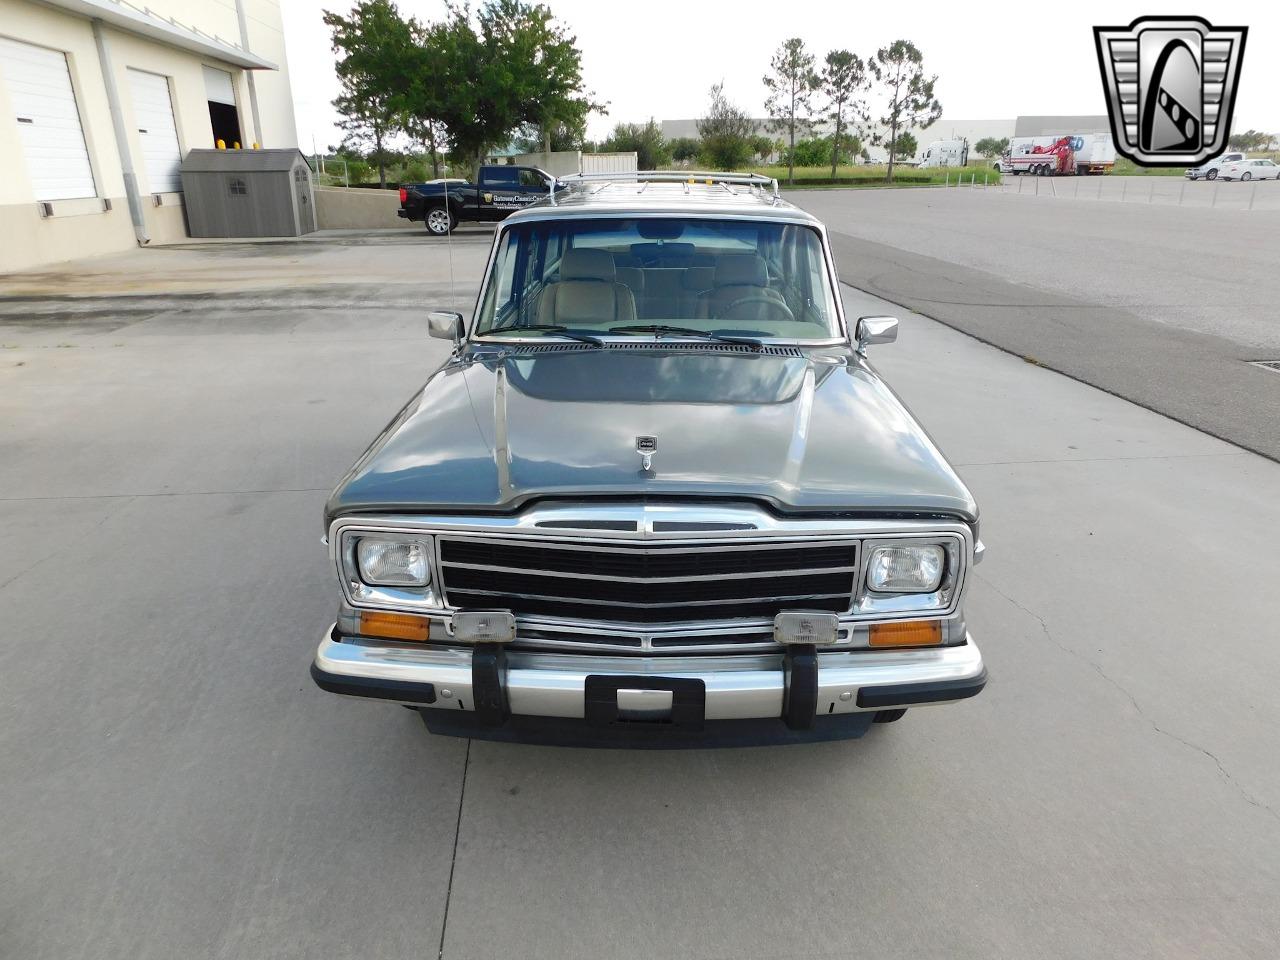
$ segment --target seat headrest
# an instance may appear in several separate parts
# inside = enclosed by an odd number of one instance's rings
[[[682,285],[685,290],[698,291],[704,291],[710,289],[714,282],[714,269],[708,265],[707,267],[691,267],[686,269],[682,278]]]
[[[595,280],[613,282],[616,277],[616,268],[613,255],[606,250],[589,248],[571,248],[564,253],[560,267],[560,280]]]
[[[715,267],[714,276],[714,287],[737,285],[765,287],[768,283],[767,269],[764,260],[756,254],[731,254],[720,257]]]

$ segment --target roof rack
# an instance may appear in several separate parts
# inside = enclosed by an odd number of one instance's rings
[[[556,184],[571,187],[578,185],[598,184],[597,191],[615,182],[632,182],[642,184],[641,191],[649,184],[655,182],[682,183],[687,187],[692,184],[718,185],[734,194],[731,185],[746,186],[759,195],[770,195],[774,206],[780,201],[779,185],[776,179],[759,174],[747,173],[672,170],[668,171],[624,171],[572,174],[556,178]],[[550,203],[555,206],[555,190],[550,191]]]

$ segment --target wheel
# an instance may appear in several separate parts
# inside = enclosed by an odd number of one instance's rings
[[[907,711],[906,707],[899,709],[885,710],[877,711],[874,716],[873,722],[879,724],[893,723],[901,719]]]
[[[1206,178],[1211,181],[1217,179],[1218,175],[1218,171],[1216,169],[1212,169],[1207,173]]]
[[[443,236],[448,234],[456,227],[457,219],[453,212],[442,206],[438,206],[430,209],[427,213],[425,222],[428,230],[432,235]]]
[[[1245,171],[1240,179],[1243,181],[1248,181],[1252,179],[1251,172]]]

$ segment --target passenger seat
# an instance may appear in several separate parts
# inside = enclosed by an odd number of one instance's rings
[[[564,252],[559,269],[560,280],[544,288],[538,303],[537,324],[573,325],[607,323],[634,323],[637,317],[634,297],[627,285],[617,282],[617,270],[613,256],[608,251],[588,248],[573,248]]]

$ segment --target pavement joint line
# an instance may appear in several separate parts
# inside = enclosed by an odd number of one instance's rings
[[[965,468],[1002,465],[1046,464],[1141,461],[1172,460],[1203,458],[1242,457],[1252,456],[1252,451],[1239,450],[1235,452],[1191,454],[1175,454],[1140,456],[1094,457],[1074,457],[1016,460],[971,462],[967,463],[957,462],[952,465]]]
[[[1108,674],[1099,664],[1057,640],[1053,635],[1043,617],[1031,610],[1002,590],[985,573],[974,571],[976,578],[986,584],[991,590],[1010,604],[1037,622],[1046,640],[1059,650],[1089,667],[1103,680],[1126,698],[1142,721],[1154,731],[1204,756],[1212,761],[1223,781],[1233,787],[1247,803],[1268,813],[1280,822],[1280,813],[1251,794],[1227,769],[1220,758],[1210,750],[1162,727],[1145,712],[1135,696],[1118,681]]]
[[[1015,350],[1006,347],[994,341],[977,335],[953,323],[906,304],[898,299],[859,287],[845,280],[839,280],[840,284],[862,293],[879,298],[941,325],[972,340],[998,350],[1003,353],[1092,388],[1206,435],[1273,462],[1280,462],[1275,455],[1212,431],[1169,412],[1127,396],[1078,374],[1074,374],[1045,361],[1031,359]]]
[[[27,497],[0,497],[0,503],[15,503],[49,501],[54,502],[77,500],[102,500],[232,495],[312,493],[319,492],[326,493],[332,491],[332,486],[317,488],[289,488],[267,489],[156,492],[89,495],[74,495]]]
[[[461,780],[457,816],[455,824],[455,834],[453,841],[449,875],[447,884],[446,899],[442,921],[437,960],[443,960],[449,910],[457,856],[457,852],[463,808],[467,775],[468,771],[472,740],[468,737],[464,759],[464,767]]]
[[[70,548],[58,549],[25,567],[17,573],[0,583],[0,592],[4,591],[11,585],[23,577],[33,572],[40,566],[70,549]],[[123,510],[133,498],[126,498],[124,502],[114,506],[99,520],[89,529],[93,531],[98,530],[103,526],[113,517]],[[83,539],[82,533],[78,539]]]

